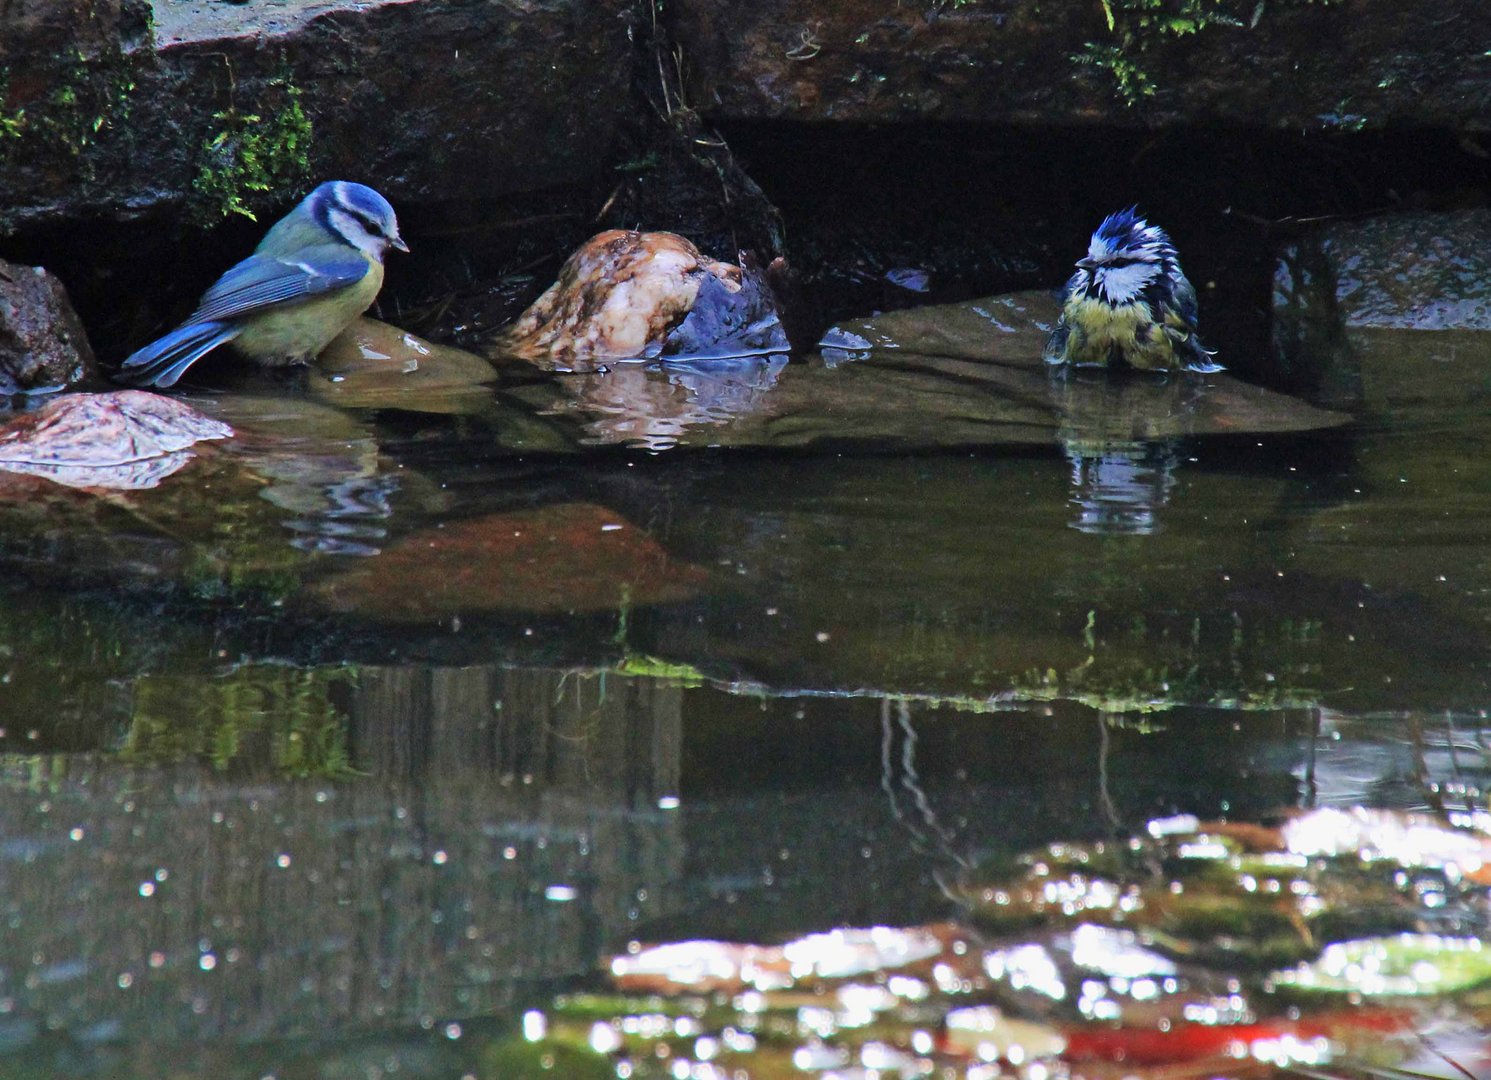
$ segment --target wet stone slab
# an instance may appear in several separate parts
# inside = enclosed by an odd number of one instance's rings
[[[1222,375],[1172,377],[1063,375],[1041,361],[1041,349],[1057,314],[1056,302],[1046,293],[1022,293],[955,305],[917,309],[844,324],[828,332],[818,353],[786,364],[780,356],[727,361],[614,364],[609,370],[508,391],[509,396],[578,427],[584,443],[629,445],[655,450],[683,447],[800,448],[846,446],[895,451],[965,446],[1065,445],[1227,434],[1300,432],[1335,426],[1348,418]]]

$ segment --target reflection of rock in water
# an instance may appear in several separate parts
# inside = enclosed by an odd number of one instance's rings
[[[495,775],[504,783],[536,784],[543,789],[573,789],[614,807],[643,811],[655,810],[658,798],[678,793],[684,688],[667,682],[594,673],[480,666],[459,668],[360,668],[350,702],[352,755],[359,768],[387,777],[444,779],[474,770]]]
[[[682,356],[726,356],[785,351],[788,343],[777,314],[777,302],[763,275],[746,259],[741,267],[705,257],[687,240],[671,233],[612,230],[597,235],[572,254],[561,269],[557,282],[492,343],[493,353],[518,357],[564,370],[591,371],[606,360],[654,357],[664,352]]]
[[[587,976],[603,952],[626,942],[634,919],[659,914],[683,870],[677,813],[681,690],[555,670],[512,672],[485,666],[459,669],[362,669],[346,705],[356,780],[270,782],[202,764],[134,768],[102,757],[9,758],[0,770],[0,813],[9,824],[0,859],[6,882],[7,933],[0,937],[10,1048],[30,1029],[137,1042],[197,1038],[334,1037],[369,1028],[412,1030],[429,1017],[489,1015],[539,983]]]
[[[1173,472],[1178,459],[1172,441],[1085,446],[1067,442],[1064,447],[1072,466],[1073,503],[1079,508],[1071,527],[1083,532],[1105,535],[1146,535],[1158,530],[1157,511],[1168,503],[1170,492],[1175,483]]]
[[[672,361],[642,365],[617,365],[606,372],[578,376],[563,383],[571,395],[554,413],[578,412],[586,419],[583,429],[587,442],[631,445],[658,451],[675,446],[689,429],[727,423],[760,410],[788,360],[784,355],[712,360],[705,362]]]

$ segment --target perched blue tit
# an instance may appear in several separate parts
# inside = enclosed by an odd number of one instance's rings
[[[126,358],[115,378],[132,385],[171,387],[200,356],[230,341],[237,351],[265,366],[278,367],[309,361],[371,305],[384,281],[383,257],[389,248],[407,252],[392,206],[373,188],[347,181],[328,181],[318,186],[269,230],[253,254],[224,273],[202,298],[196,311],[179,327]]]
[[[1078,269],[1065,286],[1061,316],[1043,351],[1047,363],[1123,367],[1159,371],[1182,369],[1201,372],[1222,371],[1196,335],[1197,301],[1195,290],[1182,271],[1172,241],[1162,228],[1148,224],[1133,207],[1107,216],[1092,236],[1087,255],[1075,263]]]

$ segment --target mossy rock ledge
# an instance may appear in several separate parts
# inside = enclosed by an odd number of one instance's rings
[[[1391,125],[1483,133],[1491,123],[1491,80],[1485,79],[1484,7],[1473,0],[1273,0],[1214,0],[1206,4],[1111,0],[1054,3],[1037,0],[773,0],[672,0],[675,33],[688,65],[688,100],[701,102],[716,121],[784,119],[868,123],[916,120],[958,123],[1149,127],[1222,124],[1295,131],[1379,129]]]
[[[246,2],[158,0],[35,0],[8,14],[0,43],[0,235],[64,221],[125,220],[166,208],[187,210],[206,224],[232,210],[273,212],[316,179],[339,175],[375,184],[399,202],[501,195],[575,182],[599,168],[626,109],[632,52],[627,30],[638,13],[632,0],[527,0],[520,4],[433,0],[250,0]]]

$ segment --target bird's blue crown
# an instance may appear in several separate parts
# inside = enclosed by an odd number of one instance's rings
[[[341,210],[368,221],[381,223],[394,219],[394,210],[387,200],[372,187],[349,181],[327,181],[317,186],[306,199],[316,219],[324,225],[328,225],[328,215],[332,209]]]
[[[1109,214],[1092,235],[1090,254],[1093,258],[1120,256],[1143,262],[1161,262],[1174,259],[1176,255],[1172,242],[1163,228],[1148,223],[1135,206]]]

